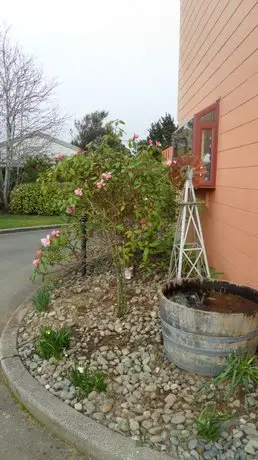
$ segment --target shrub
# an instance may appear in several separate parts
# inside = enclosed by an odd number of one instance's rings
[[[22,182],[25,183],[29,183],[33,182],[35,183],[38,178],[39,178],[40,174],[48,170],[53,164],[53,159],[48,156],[43,154],[44,155],[40,155],[26,156],[23,169]]]
[[[39,312],[45,312],[47,309],[49,305],[51,297],[51,293],[48,287],[43,285],[43,286],[39,288],[33,298],[33,303],[35,307],[35,309]]]
[[[94,390],[100,392],[106,390],[107,386],[105,376],[102,372],[98,371],[91,371],[86,368],[80,367],[74,367],[71,372],[69,377],[73,384],[78,390],[80,396],[83,397],[88,396],[90,392]]]
[[[35,344],[36,352],[41,358],[45,359],[49,359],[54,356],[56,359],[60,359],[62,352],[69,347],[70,337],[70,333],[68,329],[64,328],[57,330],[50,327],[42,326],[40,330],[39,338],[37,339]]]
[[[141,269],[152,271],[152,267],[163,262],[167,268],[173,241],[178,195],[171,181],[171,174],[167,164],[154,158],[151,145],[140,151],[138,155],[133,155],[127,150],[118,146],[123,134],[116,123],[117,134],[104,136],[101,142],[93,148],[89,144],[86,155],[80,152],[72,157],[61,159],[56,166],[45,173],[41,188],[46,191],[57,183],[61,184],[60,191],[60,209],[70,214],[74,232],[80,235],[80,224],[82,216],[87,216],[87,226],[98,230],[105,236],[107,245],[112,256],[117,278],[117,311],[120,316],[126,312],[126,298],[124,272],[125,268],[134,265]],[[56,249],[51,240],[43,250],[44,254],[36,269],[36,273],[41,273],[43,263],[45,268],[49,260],[54,263],[53,253]],[[137,151],[135,137],[128,143],[133,151]],[[114,138],[116,147],[110,148],[110,137]]]
[[[11,210],[14,214],[43,215],[60,215],[59,196],[59,190],[57,184],[52,184],[47,188],[42,189],[41,184],[39,183],[28,183],[26,184],[21,184],[15,187],[11,193]]]
[[[11,211],[16,214],[37,214],[37,202],[39,191],[37,184],[23,184],[17,186],[12,190],[11,195]]]

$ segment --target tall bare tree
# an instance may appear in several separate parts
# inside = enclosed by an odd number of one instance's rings
[[[32,153],[33,138],[36,138],[39,133],[50,135],[56,135],[58,130],[62,127],[64,118],[60,117],[59,110],[54,101],[54,93],[58,84],[55,79],[45,80],[43,74],[42,69],[37,66],[35,59],[31,56],[27,56],[19,45],[13,45],[9,38],[9,28],[5,29],[0,34],[0,138],[2,142],[0,145],[0,202],[6,209],[8,206],[11,184],[11,177],[14,170],[20,167],[21,161],[21,156],[26,155],[26,145],[30,144],[30,156]],[[37,141],[34,146],[37,150]],[[46,135],[45,139],[50,139]]]

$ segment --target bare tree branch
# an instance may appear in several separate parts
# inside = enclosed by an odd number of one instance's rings
[[[59,83],[54,79],[45,80],[42,69],[37,66],[34,58],[25,54],[19,45],[13,45],[9,39],[9,28],[5,28],[0,34],[0,141],[4,142],[4,147],[0,151],[0,201],[4,207],[8,207],[8,203],[11,184],[11,174],[13,169],[20,166],[21,157],[25,154],[31,155],[34,153],[39,153],[49,142],[49,138],[46,136],[40,145],[35,140],[37,135],[44,134],[52,136],[56,136],[63,125],[65,118],[60,116],[59,108],[54,104],[54,93]]]

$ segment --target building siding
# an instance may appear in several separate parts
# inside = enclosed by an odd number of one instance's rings
[[[224,278],[258,288],[258,47],[258,0],[221,0],[217,2],[206,0],[181,0],[180,54],[179,77],[178,112],[179,125],[181,126],[194,115],[220,99],[220,111],[217,162],[217,181],[215,190],[202,192],[202,196],[205,201],[205,210],[203,214],[204,233],[210,265],[224,273]]]

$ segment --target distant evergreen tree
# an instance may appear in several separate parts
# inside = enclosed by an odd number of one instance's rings
[[[97,111],[87,114],[79,120],[75,120],[74,125],[77,132],[76,133],[73,140],[72,139],[72,144],[77,146],[83,150],[89,142],[99,142],[104,135],[107,134],[107,128],[104,122],[110,112],[103,110],[101,111]]]
[[[173,132],[177,130],[178,126],[175,122],[173,117],[169,113],[165,113],[165,116],[161,117],[157,122],[152,123],[150,129],[148,130],[149,134],[147,137],[147,141],[151,140],[155,145],[156,141],[161,143],[162,148],[166,148],[170,146]]]

